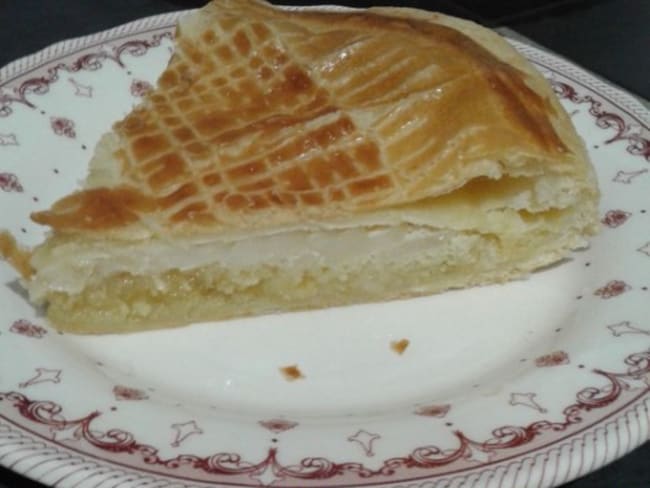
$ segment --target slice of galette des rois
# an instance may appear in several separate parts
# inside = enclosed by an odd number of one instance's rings
[[[413,9],[383,8],[342,12],[280,9],[258,0],[217,0],[182,18],[176,30],[174,54],[153,91],[98,141],[84,186],[31,217],[52,230],[44,243],[31,250],[20,249],[6,233],[0,240],[3,254],[19,270],[32,302],[46,306],[50,322],[61,330],[82,333],[127,332],[282,311],[300,310],[409,297],[526,277],[531,271],[566,258],[572,250],[585,246],[597,227],[598,186],[583,144],[545,79],[498,34],[465,20]]]

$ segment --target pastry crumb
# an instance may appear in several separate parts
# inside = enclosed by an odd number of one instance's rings
[[[410,343],[411,342],[407,339],[402,339],[398,341],[391,341],[390,346],[393,351],[400,355],[402,355],[408,347]]]
[[[306,377],[302,373],[297,365],[289,365],[291,366],[280,367],[280,371],[287,380],[288,381],[294,381],[299,379],[303,379]]]

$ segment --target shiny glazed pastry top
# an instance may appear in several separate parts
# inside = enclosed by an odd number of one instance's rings
[[[176,32],[176,51],[153,92],[103,139],[91,164],[87,187],[60,200],[49,210],[33,214],[33,220],[52,227],[57,233],[109,234],[114,237],[139,239],[162,233],[210,233],[226,229],[251,229],[321,219],[345,218],[361,212],[413,204],[453,191],[476,177],[533,177],[542,173],[582,177],[590,172],[582,144],[546,82],[502,38],[474,24],[450,17],[407,9],[376,8],[357,12],[282,11],[258,0],[215,0],[197,14],[181,22]]]

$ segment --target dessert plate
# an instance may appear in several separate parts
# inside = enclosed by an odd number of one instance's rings
[[[596,168],[602,193],[602,229],[589,249],[521,281],[408,300],[254,318],[130,335],[87,337],[58,334],[23,296],[13,269],[0,261],[0,464],[43,483],[62,488],[246,486],[305,487],[384,486],[395,487],[553,487],[598,468],[645,442],[649,437],[650,373],[650,139],[647,110],[630,96],[552,54],[512,41],[548,78],[585,141]],[[172,52],[171,34],[179,13],[143,19],[105,32],[57,44],[0,69],[0,225],[31,246],[42,240],[45,231],[28,220],[30,212],[44,208],[79,184],[98,137],[129,110],[155,82]],[[302,375],[296,380],[282,372],[293,365]]]

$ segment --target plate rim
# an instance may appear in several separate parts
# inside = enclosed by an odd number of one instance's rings
[[[503,464],[524,466],[529,459],[535,459],[528,468],[531,473],[539,466],[536,460],[555,450],[559,451],[567,445],[573,444],[581,438],[583,452],[588,451],[586,437],[601,427],[608,431],[617,430],[617,436],[621,425],[633,426],[636,422],[639,433],[646,429],[646,436],[641,435],[635,440],[630,435],[623,449],[619,448],[617,457],[610,459],[602,459],[589,468],[585,468],[590,462],[581,463],[580,470],[573,473],[568,468],[564,480],[554,480],[552,486],[569,481],[601,467],[615,459],[624,455],[645,442],[650,436],[647,423],[639,422],[639,415],[650,410],[650,389],[604,419],[566,436],[559,441],[549,443],[498,462],[494,465],[480,465],[470,470],[446,473],[442,479],[430,476],[411,478],[407,480],[378,482],[364,486],[423,487],[431,483],[438,487],[438,482],[448,480],[452,485],[458,475],[466,479],[474,475],[496,470]],[[135,35],[172,28],[180,17],[192,10],[185,10],[140,18],[121,25],[92,34],[56,42],[30,55],[25,56],[9,63],[0,69],[0,111],[13,103],[23,103],[19,98],[2,91],[4,86],[48,65],[59,58],[66,57],[102,46],[103,42],[114,41]],[[632,94],[610,84],[562,57],[516,40],[509,40],[522,50],[530,50],[549,63],[558,66],[573,76],[575,81],[601,95],[636,120],[647,130],[648,110]],[[132,470],[134,475],[143,473],[133,467],[116,465],[113,461],[84,452],[70,449],[81,456],[89,456],[113,470]],[[169,480],[179,480],[153,471],[152,474],[174,486]],[[22,436],[29,431],[18,424],[14,424]],[[594,450],[591,454],[591,459],[596,459],[597,440],[593,440]],[[31,479],[29,470],[16,472]],[[31,441],[42,444],[47,439],[39,437]],[[201,481],[185,479],[197,486],[205,483]],[[0,447],[4,427],[0,422]],[[0,414],[0,420],[10,422],[6,417]],[[58,445],[62,452],[70,448]]]

